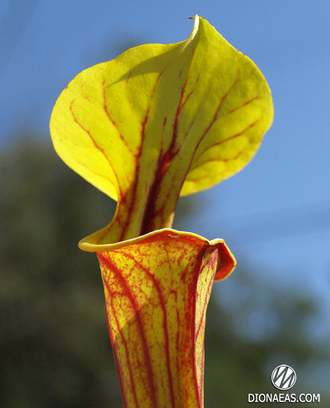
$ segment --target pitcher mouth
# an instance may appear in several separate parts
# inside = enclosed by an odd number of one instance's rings
[[[223,239],[215,239],[210,241],[205,238],[200,236],[197,234],[168,228],[164,228],[130,239],[110,244],[97,244],[95,237],[97,237],[99,231],[86,237],[79,242],[79,248],[87,252],[95,252],[99,253],[116,250],[127,246],[136,245],[153,237],[157,238],[172,239],[176,239],[178,240],[183,237],[190,237],[193,239],[204,242],[206,248],[221,246],[221,258],[218,263],[217,270],[214,281],[222,280],[228,277],[234,270],[236,266],[236,260]]]

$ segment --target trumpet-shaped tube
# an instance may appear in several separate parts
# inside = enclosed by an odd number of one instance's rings
[[[165,229],[117,245],[114,249],[97,253],[103,278],[109,331],[118,371],[125,408],[181,408],[201,408],[203,404],[204,334],[206,311],[214,279],[223,279],[234,269],[235,261],[223,240],[208,241],[196,235]]]

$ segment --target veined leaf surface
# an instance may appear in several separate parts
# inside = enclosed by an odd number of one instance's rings
[[[149,44],[129,49],[114,60],[91,67],[78,75],[61,94],[54,108],[50,126],[55,148],[62,159],[74,170],[102,191],[118,201],[117,213],[109,226],[88,238],[94,243],[113,242],[134,237],[153,230],[171,226],[178,197],[206,189],[229,177],[243,168],[253,157],[272,121],[273,109],[269,87],[260,71],[250,59],[235,49],[204,19],[196,16],[192,35],[185,41],[171,45]]]
[[[110,250],[97,252],[103,278],[109,330],[119,376],[125,408],[155,408],[166,407],[203,408],[204,335],[206,312],[213,281],[226,278],[235,267],[235,261],[223,240],[208,241],[193,234],[183,233],[169,229],[153,232],[147,235],[118,245],[114,244]]]

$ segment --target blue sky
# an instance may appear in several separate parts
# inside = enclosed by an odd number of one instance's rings
[[[260,278],[312,292],[317,297],[324,300],[324,317],[330,322],[330,276],[330,168],[329,164],[330,94],[330,0],[289,0],[174,1],[74,0],[2,0],[0,6],[0,62],[0,147],[14,143],[19,134],[31,132],[49,138],[48,123],[52,108],[61,91],[74,76],[87,67],[114,57],[127,45],[150,42],[167,43],[182,41],[190,35],[193,23],[188,17],[198,14],[206,18],[231,44],[254,60],[265,76],[272,90],[275,109],[274,123],[256,157],[242,172],[211,190],[199,194],[200,209],[196,217],[180,227],[200,234],[211,239],[217,237],[224,238],[240,262],[246,263],[260,273]],[[329,324],[325,330],[321,323],[319,329],[322,336],[330,334]]]

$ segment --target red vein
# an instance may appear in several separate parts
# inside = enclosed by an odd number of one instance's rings
[[[237,74],[236,79],[233,84],[228,90],[225,95],[221,98],[220,103],[217,108],[212,120],[211,121],[209,125],[204,132],[204,133],[197,143],[190,165],[191,165],[193,161],[197,161],[204,153],[206,151],[214,146],[215,145],[213,145],[209,147],[200,154],[196,160],[195,157],[194,157],[201,143],[204,139],[212,127],[213,125],[219,118],[217,117],[225,100],[233,89],[235,85],[246,80],[248,78],[244,78],[240,80],[237,78],[239,78],[240,70],[238,70]],[[254,100],[259,98],[259,96],[256,96],[242,105],[238,107],[227,113],[228,114],[247,105],[253,101]],[[194,118],[188,129],[186,133],[185,138],[189,132],[194,122]],[[221,143],[230,139],[226,139],[226,140],[219,142]],[[225,116],[224,114],[222,117]]]
[[[199,72],[195,81],[195,87],[199,81],[201,74],[205,68],[203,64],[206,59],[206,58],[208,54],[209,50],[208,47],[206,51],[204,54],[203,61],[202,59],[201,66],[202,66]],[[181,108],[185,105],[187,101],[190,97],[194,91],[194,86],[193,88],[189,94],[187,96],[185,100],[185,101],[182,102],[181,107]],[[187,83],[189,78],[189,74],[188,73],[186,80],[185,87]],[[194,58],[195,50],[193,50],[192,60]]]
[[[143,352],[145,359],[145,365],[147,369],[148,379],[151,397],[154,406],[156,407],[157,405],[155,396],[153,392],[155,388],[154,385],[152,367],[148,350],[146,339],[138,309],[135,301],[134,296],[125,281],[123,277],[119,268],[104,257],[99,252],[99,255],[103,261],[107,266],[116,276],[121,285],[122,289],[125,291],[126,295],[135,311],[135,320],[139,330],[142,342],[142,346]],[[129,355],[127,355],[127,360],[129,360]]]
[[[136,157],[136,155],[131,149],[126,140],[120,131],[117,124],[113,119],[110,114],[107,107],[107,101],[105,89],[105,80],[104,78],[102,83],[103,89],[103,102],[104,100],[103,108],[107,116],[110,121],[114,126],[117,130],[120,138],[126,147],[133,156]],[[128,81],[129,77],[127,80]]]
[[[121,197],[122,194],[120,186],[118,177],[115,171],[111,162],[105,152],[98,144],[92,135],[90,131],[85,128],[77,119],[73,111],[73,105],[75,101],[76,100],[73,100],[70,105],[70,110],[73,117],[74,121],[89,137],[93,143],[97,150],[99,150],[101,153],[105,158],[112,169],[117,181],[119,196]]]
[[[217,162],[226,163],[231,161],[236,160],[240,157],[243,152],[244,151],[240,151],[233,157],[229,159],[221,158],[216,158],[208,159],[202,162],[197,165],[195,165],[189,170],[191,171],[196,170],[196,169],[201,167],[208,163],[213,162]],[[185,179],[191,182],[195,182],[199,181],[199,178],[193,178],[189,177],[189,173]]]
[[[176,336],[175,340],[176,344],[176,350],[178,351],[181,349],[179,348],[180,342],[180,332],[182,332],[178,329],[176,332]],[[180,356],[179,352],[177,352],[175,365],[177,369],[177,373],[180,373],[180,367],[181,369],[180,360]],[[176,316],[178,328],[179,328],[180,328],[181,322],[180,313],[178,308],[176,304]],[[167,262],[169,266],[170,270],[172,270],[172,263],[168,251],[166,251]],[[176,290],[171,289],[170,294],[174,294],[176,302],[177,304],[178,298],[178,292],[177,288]],[[171,281],[171,286],[169,287],[173,288],[173,274],[172,272]],[[183,257],[183,252],[182,255]]]
[[[260,120],[261,119],[257,119],[257,120],[253,122],[240,132],[227,138],[215,143],[208,147],[195,159],[196,163],[197,163],[200,158],[209,150],[215,147],[215,146],[219,146],[238,137],[242,136],[246,132],[257,124]],[[191,168],[194,169],[195,167]]]
[[[102,178],[108,182],[116,189],[116,187],[112,181],[110,179],[103,175],[94,171],[93,171],[86,165],[80,161],[79,160],[75,160],[76,163],[85,168],[95,175],[96,176]]]
[[[254,100],[258,100],[259,99],[259,95],[257,95],[241,105],[232,109],[232,110],[229,111],[224,115],[220,117],[223,117],[232,113],[248,105],[254,101]]]
[[[203,325],[203,321],[204,321],[203,317],[205,314],[208,303],[208,301],[204,301],[203,305],[203,309],[201,315],[201,319],[200,319],[198,327],[195,333],[196,338],[198,337],[201,329]],[[210,294],[213,283],[213,277],[210,279],[209,280],[207,289],[204,293],[203,291],[203,295],[206,294],[206,295]],[[201,272],[201,274],[208,265],[209,267],[209,263],[207,263]],[[201,293],[198,293],[198,297],[200,294]],[[204,298],[205,300],[205,296],[203,296]]]
[[[159,180],[162,175],[162,148],[160,152],[159,152],[157,165],[153,175],[153,182],[148,192],[146,199],[146,203],[143,214],[141,220],[141,228],[139,234],[149,232],[148,227],[153,214],[152,207],[155,204],[153,198],[155,198],[160,185]],[[141,131],[141,137],[142,141],[140,150],[139,157],[143,154],[144,142],[146,140],[146,136],[145,131],[148,120],[152,102],[159,82],[161,77],[165,71],[167,67],[162,71],[160,72],[156,80],[150,96],[149,103],[147,108],[145,117],[141,123],[142,126]],[[137,187],[139,180],[139,166],[139,159],[136,170],[136,173],[138,176],[135,181],[135,185],[133,187],[133,195],[135,195]],[[129,206],[129,218],[133,210],[135,206]],[[122,240],[124,236],[125,232],[124,230],[121,238]],[[166,122],[164,118],[163,130]]]
[[[209,125],[204,132],[198,144],[198,146],[205,137],[212,127],[215,122],[216,122],[218,114],[223,105],[224,102],[227,98],[230,93],[233,89],[235,85],[239,82],[238,79],[239,72],[238,71],[236,79],[232,85],[228,90],[224,96],[223,95],[218,106],[211,121]]]
[[[158,159],[157,169],[154,174],[154,181],[149,193],[145,214],[143,222],[144,228],[140,231],[143,233],[149,232],[150,226],[150,221],[154,219],[157,214],[165,207],[165,202],[159,210],[155,211],[156,198],[161,185],[161,179],[164,175],[173,157],[177,155],[180,149],[176,144],[178,120],[179,115],[182,108],[189,98],[193,91],[188,95],[184,102],[183,99],[189,78],[188,74],[182,89],[180,98],[175,115],[172,134],[172,140],[166,152],[164,154],[162,146]],[[143,125],[143,138],[144,136],[144,128],[149,111],[149,107]],[[165,116],[163,124],[163,132],[167,119]],[[181,76],[182,72],[181,70],[179,76]],[[162,141],[162,145],[163,147],[163,139]]]
[[[202,296],[204,300],[203,305],[203,309],[200,315],[200,320],[199,320],[197,329],[195,332],[195,343],[197,340],[199,335],[202,328],[205,330],[205,323],[206,311],[208,304],[211,292],[215,274],[213,271],[213,275],[208,282],[208,286],[206,290],[202,292]],[[202,362],[199,367],[200,371],[200,381],[199,385],[200,399],[201,402],[202,391],[203,391],[204,355],[204,342],[205,340],[203,336],[203,345]],[[204,266],[204,268],[200,271],[199,278],[207,266],[208,268],[210,264],[214,268],[215,259],[210,257],[208,261]],[[196,289],[196,294],[195,305],[197,305],[197,300],[200,295]],[[196,374],[197,387],[198,385],[197,370],[195,376]],[[204,253],[205,256],[206,249]],[[198,367],[195,365],[196,369]],[[219,252],[219,245],[218,250]],[[216,255],[219,256],[219,254]],[[208,278],[208,272],[207,275]],[[196,353],[196,348],[195,351]]]
[[[116,187],[112,181],[108,178],[105,176],[101,174],[97,173],[88,167],[87,165],[76,159],[74,159],[76,163],[85,168],[96,176],[102,178],[111,184],[116,190]],[[62,134],[62,133],[58,127],[56,127],[56,131],[63,137],[66,139],[68,139],[68,137]]]
[[[198,281],[200,274],[200,267],[208,245],[204,243],[204,245],[199,254],[198,253],[198,258],[199,262],[197,262],[195,267],[198,271],[194,277],[194,284],[193,310],[193,314],[192,325],[193,333],[195,333],[196,321],[196,317],[197,295],[197,289]],[[201,408],[203,404],[202,397],[202,392],[203,382],[200,384],[198,384],[198,379],[196,361],[196,338],[194,338],[194,346],[192,349],[193,369],[194,373],[195,389],[197,390],[197,394],[200,406]],[[202,371],[203,376],[203,367],[199,367]],[[204,349],[202,352],[204,353]]]
[[[128,345],[126,340],[122,333],[118,330],[120,326],[118,320],[117,315],[113,306],[112,301],[111,302],[111,306],[108,304],[111,308],[113,312],[112,316],[113,315],[116,321],[118,332],[122,340],[124,347],[126,356],[127,366],[129,373],[131,388],[133,392],[133,397],[137,408],[139,405],[136,393],[134,378],[132,371],[131,360],[130,362],[129,356]],[[113,353],[115,358],[117,367],[120,372],[119,378],[123,378],[124,376],[122,369],[121,364],[117,357],[117,353]],[[112,345],[116,348],[115,344],[115,340],[112,336],[111,326],[109,318],[109,314],[107,312],[107,318],[110,336]],[[128,406],[127,404],[126,393],[123,388],[123,384],[120,380],[120,383],[124,405],[124,406]],[[108,283],[105,278],[102,277],[105,286],[109,295],[113,294]],[[99,253],[98,256],[101,262],[105,260]]]
[[[240,70],[238,70],[236,79],[233,84],[229,89],[226,94],[222,97],[220,103],[212,120],[209,126],[204,133],[199,141],[195,150],[195,153],[199,145],[206,135],[213,124],[216,120],[217,115],[221,108],[224,101],[235,85],[239,82],[238,78],[239,76]],[[199,112],[201,107],[204,104],[200,103],[198,108],[184,136],[185,141],[190,131]],[[205,88],[206,88],[206,91],[203,97],[203,99],[207,96],[208,92],[208,87],[212,80],[212,74],[209,79],[208,84]],[[220,60],[218,64],[219,66],[220,64]]]
[[[163,331],[165,339],[166,360],[167,364],[166,363],[167,368],[168,378],[170,390],[172,406],[174,408],[175,406],[175,401],[173,385],[173,380],[170,365],[169,345],[168,328],[166,308],[163,296],[159,283],[153,274],[142,264],[135,259],[131,254],[125,253],[124,256],[134,261],[135,265],[136,265],[148,275],[157,291],[160,304],[161,308],[163,312]]]

